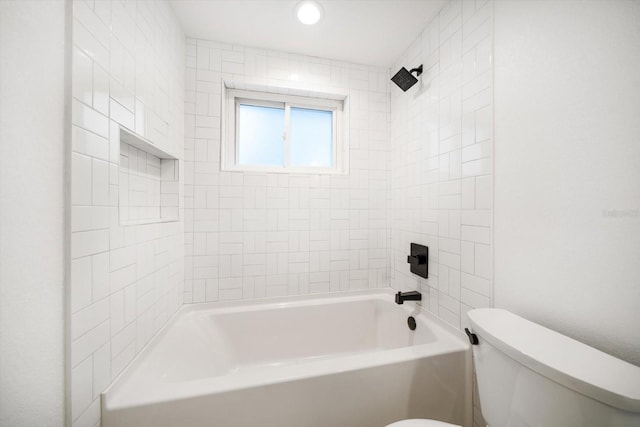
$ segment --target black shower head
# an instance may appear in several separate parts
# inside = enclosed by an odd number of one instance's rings
[[[420,76],[422,72],[423,67],[421,64],[420,66],[409,71],[403,66],[391,79],[397,86],[405,92],[415,84],[419,80],[411,74],[416,71],[416,76]]]

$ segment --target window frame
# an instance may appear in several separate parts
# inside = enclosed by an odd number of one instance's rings
[[[275,91],[271,88],[267,91],[229,87],[223,83],[223,89],[221,119],[221,159],[220,166],[222,171],[242,171],[288,173],[323,174],[344,174],[348,173],[346,118],[347,99],[345,96],[314,93],[294,94],[289,90]],[[264,165],[251,165],[239,163],[239,145],[237,139],[239,127],[239,110],[241,104],[262,107],[276,107],[285,109],[285,121],[284,166]],[[291,108],[309,109],[332,112],[332,167],[302,166],[291,166],[290,114]]]

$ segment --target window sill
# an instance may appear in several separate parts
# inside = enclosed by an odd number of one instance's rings
[[[333,175],[349,175],[348,171],[329,168],[309,167],[288,168],[278,167],[261,166],[239,165],[235,165],[230,167],[221,167],[221,172],[240,172],[263,173],[295,174],[310,174]]]

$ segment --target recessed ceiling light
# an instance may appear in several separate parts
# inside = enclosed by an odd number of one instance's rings
[[[320,21],[323,16],[323,11],[321,5],[317,2],[313,0],[304,0],[296,5],[295,12],[297,17],[303,24],[307,25],[311,25],[315,24]]]

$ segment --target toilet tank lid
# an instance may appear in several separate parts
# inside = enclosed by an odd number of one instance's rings
[[[570,389],[616,408],[637,413],[640,413],[640,368],[580,342],[518,316],[506,310],[482,308],[469,311],[468,316],[474,333],[478,336],[480,343],[485,340],[518,362],[538,373]]]

